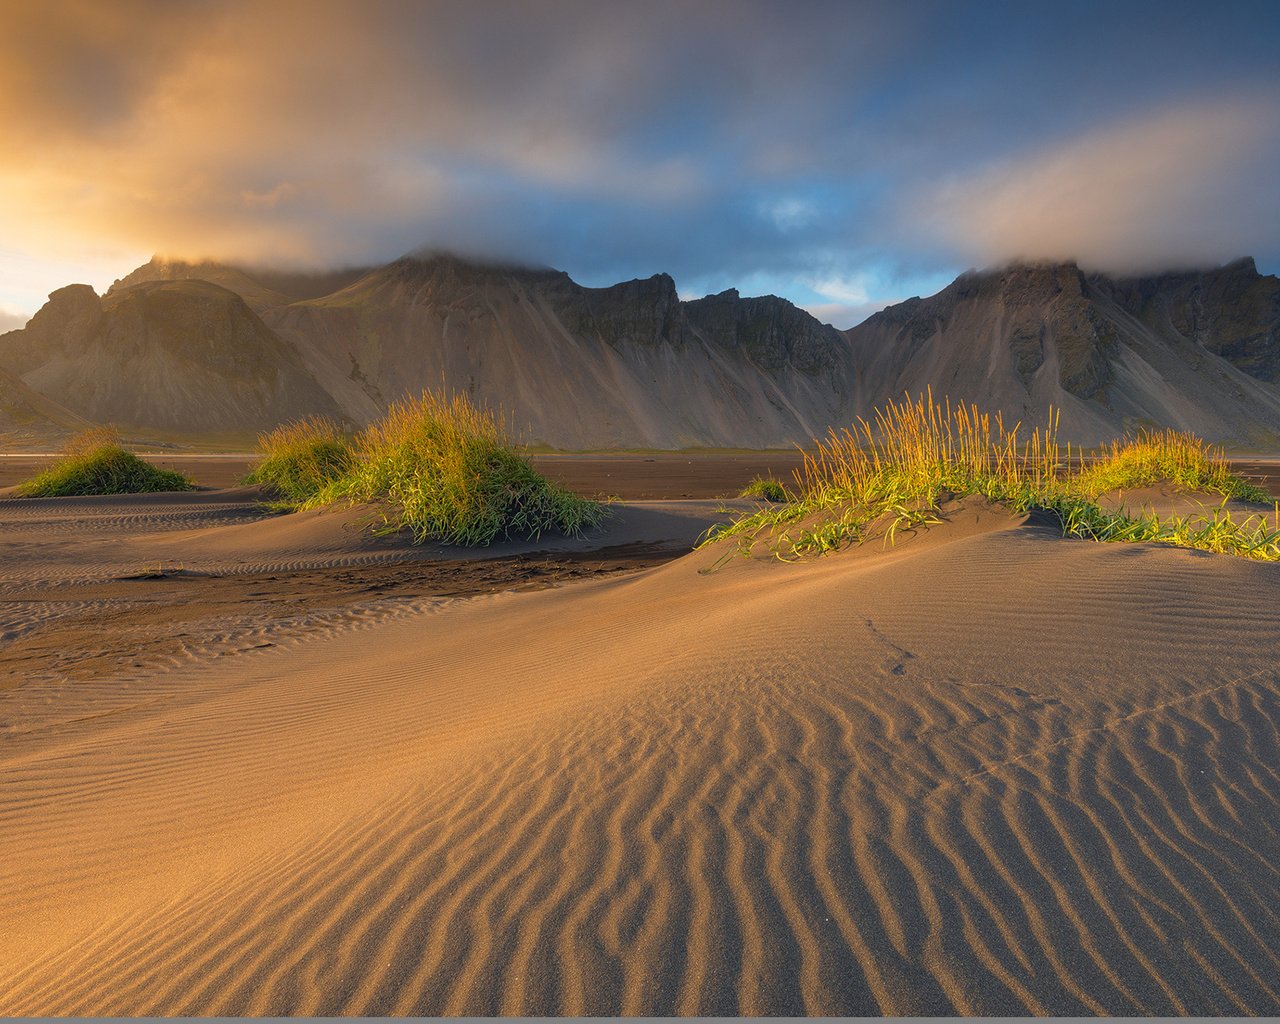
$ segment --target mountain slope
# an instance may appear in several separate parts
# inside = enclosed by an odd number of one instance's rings
[[[1244,259],[1214,270],[1121,280],[1083,272],[1074,265],[1022,265],[963,275],[939,294],[891,306],[843,335],[778,297],[743,298],[735,290],[684,302],[665,273],[604,288],[585,288],[556,270],[476,263],[445,255],[415,255],[372,270],[290,275],[218,265],[155,260],[119,281],[101,299],[85,285],[60,289],[26,328],[0,338],[0,367],[75,416],[184,433],[256,430],[310,413],[330,414],[358,426],[379,416],[391,402],[425,388],[453,388],[501,410],[524,441],[561,448],[788,447],[865,416],[887,399],[925,391],[999,411],[1009,423],[1043,424],[1056,409],[1062,439],[1093,445],[1139,426],[1174,426],[1232,445],[1262,448],[1280,445],[1280,282]]]
[[[777,297],[741,299],[735,291],[695,302],[680,302],[672,279],[665,275],[598,289],[584,288],[559,271],[477,265],[449,257],[428,258],[406,257],[369,274],[332,295],[266,311],[263,319],[281,336],[293,341],[307,366],[355,419],[367,419],[402,395],[445,383],[504,410],[525,440],[563,448],[785,445],[823,430],[848,405],[848,367],[840,334]]]
[[[0,365],[20,377],[25,386],[93,421],[181,432],[243,432],[260,430],[309,412],[339,414],[337,403],[309,376],[292,347],[275,336],[235,293],[203,280],[149,282],[115,291],[100,299],[87,285],[73,285],[55,292],[25,328],[0,338]]]
[[[1271,446],[1280,438],[1280,393],[1271,382],[1280,363],[1280,281],[1259,276],[1251,261],[1239,261],[1216,271],[1121,280],[1083,273],[1075,265],[1017,266],[994,272],[964,275],[937,295],[892,306],[845,333],[858,374],[857,405],[866,408],[887,397],[932,388],[935,394],[1001,411],[1007,422],[1045,423],[1051,407],[1061,412],[1061,436],[1083,443],[1099,443],[1137,426],[1172,426],[1233,444]]]
[[[46,448],[91,425],[89,421],[33,390],[14,374],[0,368],[0,440],[6,449]]]
[[[207,261],[194,263],[157,257],[114,283],[106,295],[111,296],[138,284],[157,281],[201,280],[218,285],[239,295],[255,312],[296,301],[322,296],[344,287],[368,272],[368,268],[351,268],[322,272],[293,272],[243,268]]]
[[[1172,332],[1219,355],[1253,377],[1274,383],[1280,380],[1280,277],[1259,275],[1253,258],[1244,258],[1210,271],[1172,274],[1112,282],[1097,275],[1090,280],[1133,316],[1160,333]]]

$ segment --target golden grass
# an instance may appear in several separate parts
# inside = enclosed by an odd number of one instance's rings
[[[761,500],[776,503],[788,501],[788,495],[785,485],[776,479],[757,476],[746,485],[739,494],[738,498]]]
[[[1095,500],[1100,493],[1169,480],[1182,487],[1249,501],[1268,500],[1266,494],[1229,472],[1222,453],[1189,434],[1148,432],[1116,443],[1105,455],[1081,469],[1080,453],[1058,443],[1056,415],[1047,427],[1020,434],[1020,424],[1007,429],[1000,415],[991,416],[972,405],[939,404],[929,395],[890,403],[850,429],[830,432],[805,459],[785,506],[759,510],[710,531],[702,544],[733,537],[744,554],[760,539],[783,560],[827,552],[878,534],[891,541],[899,530],[938,522],[935,514],[946,500],[977,494],[1018,512],[1041,508],[1058,516],[1065,534],[1105,541],[1151,541],[1270,560],[1280,559],[1280,503],[1272,520],[1258,513],[1237,521],[1224,506],[1209,517],[1135,516],[1103,509]]]
[[[264,457],[245,478],[245,482],[270,486],[288,502],[303,503],[313,498],[348,472],[353,464],[352,443],[336,422],[324,416],[313,416],[283,425],[258,436],[259,449]]]
[[[1081,493],[1094,496],[1116,490],[1147,486],[1167,481],[1187,490],[1218,493],[1228,498],[1257,502],[1271,502],[1267,493],[1229,472],[1222,449],[1209,446],[1196,436],[1189,433],[1166,430],[1161,432],[1142,431],[1134,437],[1113,442],[1106,454],[1077,473],[1073,480]]]
[[[109,426],[96,426],[75,435],[65,443],[62,456],[47,469],[17,486],[17,494],[26,497],[55,497],[186,491],[193,489],[194,483],[183,474],[153,466],[124,448],[118,431]]]
[[[380,506],[385,533],[407,528],[419,544],[429,539],[474,547],[507,537],[535,538],[550,530],[573,535],[602,521],[605,508],[549,482],[515,449],[496,414],[473,403],[466,395],[447,396],[429,391],[392,405],[385,416],[347,442],[330,422],[315,419],[279,428],[263,438],[264,461],[254,474],[264,482],[297,484],[290,494],[301,509],[344,503],[370,502]]]

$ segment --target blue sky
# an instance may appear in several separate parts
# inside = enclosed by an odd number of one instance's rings
[[[668,271],[686,296],[738,287],[744,294],[779,293],[843,328],[892,300],[936,291],[962,270],[1020,259],[1077,259],[1084,267],[1131,273],[1203,265],[1252,254],[1266,273],[1280,268],[1280,3],[718,3],[250,2],[231,0],[0,3],[0,324],[21,322],[54,287],[80,280],[102,288],[154,254],[312,267],[379,262],[420,246],[554,265],[590,286]]]

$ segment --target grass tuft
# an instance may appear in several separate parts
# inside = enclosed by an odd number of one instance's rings
[[[1143,431],[1132,438],[1114,442],[1107,453],[1077,474],[1074,478],[1078,491],[1093,498],[1106,492],[1170,482],[1187,490],[1222,494],[1225,498],[1267,503],[1271,500],[1267,493],[1230,472],[1221,449],[1211,447],[1192,434],[1167,430],[1162,432]]]
[[[284,499],[284,504],[298,505],[311,500],[350,471],[354,463],[352,444],[336,422],[326,417],[314,416],[278,427],[257,437],[263,458],[245,478],[244,483],[266,485],[275,489]]]
[[[1080,453],[1056,442],[1056,416],[1049,426],[1020,438],[1020,424],[1007,430],[999,414],[993,417],[971,406],[934,403],[932,395],[890,404],[850,430],[830,432],[796,474],[796,485],[782,506],[762,509],[710,529],[699,546],[723,539],[736,540],[737,552],[748,555],[761,543],[776,557],[789,561],[882,536],[890,544],[899,532],[939,522],[935,514],[945,501],[977,494],[1020,513],[1038,508],[1056,515],[1066,535],[1105,541],[1149,541],[1267,560],[1280,560],[1280,503],[1272,519],[1258,513],[1236,521],[1224,504],[1227,499],[1270,502],[1267,494],[1229,471],[1222,452],[1190,434],[1145,432],[1114,444],[1106,454],[1080,469]],[[1189,489],[1223,494],[1224,505],[1209,516],[1138,516],[1102,508],[1095,499],[1108,491],[1147,486],[1164,481]]]
[[[346,455],[322,464],[322,472],[302,474],[298,508],[316,508],[342,502],[378,504],[386,533],[409,528],[416,543],[432,540],[467,546],[484,546],[505,537],[536,538],[547,531],[575,535],[601,522],[607,512],[601,504],[577,496],[544,478],[513,446],[494,412],[475,406],[464,394],[450,398],[426,391],[419,397],[394,404],[383,418],[361,431],[346,449]],[[311,453],[322,439],[326,444],[337,440],[314,423],[307,427],[298,424],[272,432],[286,465],[293,468],[305,461],[297,452]],[[264,467],[271,460],[271,450],[264,441]]]
[[[774,479],[757,476],[749,482],[739,494],[739,498],[763,500],[774,503],[781,503],[788,501],[788,495],[785,487],[781,482]]]
[[[56,497],[184,491],[193,489],[194,483],[183,474],[155,467],[123,448],[118,432],[109,427],[95,427],[74,436],[66,443],[62,456],[47,469],[17,486],[17,494],[27,497]]]

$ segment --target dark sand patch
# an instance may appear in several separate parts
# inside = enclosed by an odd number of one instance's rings
[[[419,561],[227,576],[161,565],[108,582],[63,587],[52,606],[43,587],[8,589],[0,599],[0,606],[11,619],[22,609],[41,608],[46,614],[32,617],[26,629],[12,629],[0,650],[0,690],[44,679],[89,680],[131,676],[195,660],[268,647],[314,633],[331,633],[345,622],[377,618],[431,598],[457,598],[507,591],[529,591],[642,570],[669,560],[679,554],[662,545],[638,543],[586,552],[443,561]]]
[[[772,475],[789,483],[792,473],[803,461],[798,451],[787,451],[741,454],[703,453],[626,453],[602,455],[535,455],[531,457],[536,469],[577,493],[589,496],[613,496],[623,500],[700,499],[734,496],[756,475]],[[165,454],[143,456],[155,465],[185,473],[204,488],[221,489],[236,487],[256,460],[251,456]],[[52,463],[50,456],[11,455],[0,458],[0,489],[13,486]]]

